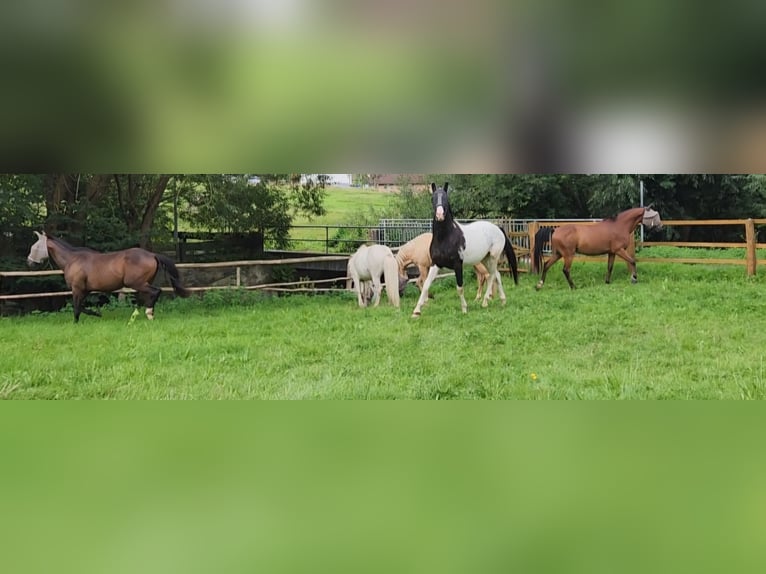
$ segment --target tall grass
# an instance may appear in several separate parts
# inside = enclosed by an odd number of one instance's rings
[[[243,398],[282,399],[505,399],[766,398],[766,320],[763,276],[748,279],[741,268],[654,264],[639,266],[639,284],[630,285],[624,265],[617,265],[611,286],[603,284],[604,264],[575,262],[571,273],[579,289],[570,292],[558,266],[553,268],[542,291],[533,290],[536,277],[523,275],[517,288],[505,277],[508,305],[493,301],[487,310],[472,302],[466,315],[462,315],[451,278],[438,281],[420,320],[409,319],[418,291],[410,285],[399,311],[384,304],[374,309],[359,309],[352,294],[271,296],[243,292],[209,293],[202,299],[159,301],[154,323],[141,316],[130,322],[131,307],[117,305],[104,310],[104,318],[83,317],[76,326],[69,312],[2,319],[3,369],[0,378],[0,398],[238,399]]]

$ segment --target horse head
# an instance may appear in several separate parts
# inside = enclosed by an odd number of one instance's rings
[[[404,294],[409,279],[405,272],[405,274],[404,275],[400,275],[399,278],[399,295],[401,298]]]
[[[34,231],[38,238],[38,239],[31,247],[30,252],[27,258],[27,263],[29,267],[40,263],[49,257],[47,245],[47,237],[45,232],[41,233]]]
[[[651,205],[646,207],[643,215],[642,224],[648,229],[653,229],[662,230],[662,222],[659,213],[653,209]]]
[[[451,216],[451,212],[449,207],[448,194],[448,184],[446,181],[443,188],[437,188],[435,183],[431,183],[432,199],[432,205],[434,216],[436,221],[444,221],[447,216]]]

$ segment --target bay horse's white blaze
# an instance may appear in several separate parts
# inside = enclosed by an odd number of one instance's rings
[[[355,286],[360,307],[367,307],[365,292],[365,282],[372,282],[372,303],[375,308],[380,302],[382,288],[381,275],[384,278],[388,300],[393,306],[398,308],[400,304],[400,292],[401,284],[399,280],[398,265],[392,251],[387,246],[379,245],[362,246],[350,257],[347,269],[352,281]]]

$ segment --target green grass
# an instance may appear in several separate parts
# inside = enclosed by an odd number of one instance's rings
[[[314,226],[376,225],[380,217],[389,212],[395,197],[392,193],[357,188],[332,186],[328,188],[324,204],[326,212],[325,216],[309,218],[302,216],[296,217],[293,222],[293,226],[309,225]],[[321,228],[300,229],[294,227],[291,231],[292,249],[299,250],[304,249],[317,251],[324,250],[324,244],[314,243],[315,239],[323,241],[327,238],[325,229]],[[333,238],[339,230],[330,228],[329,233],[329,239]]]
[[[617,265],[611,286],[603,284],[603,264],[575,263],[571,274],[579,289],[569,292],[559,265],[552,269],[543,291],[534,291],[535,277],[523,275],[517,288],[504,277],[509,303],[504,307],[494,300],[486,310],[471,301],[467,315],[461,314],[452,278],[439,281],[420,320],[409,319],[418,291],[410,285],[399,311],[385,304],[375,309],[359,309],[352,294],[271,297],[246,293],[210,293],[204,300],[159,300],[154,323],[141,316],[130,323],[130,306],[106,308],[102,319],[84,316],[76,326],[69,312],[1,319],[4,367],[0,376],[0,398],[231,399],[248,398],[281,399],[351,398],[362,399],[505,399],[766,398],[766,320],[763,276],[747,279],[742,268],[653,264],[639,267],[639,284],[629,285],[625,265]],[[466,292],[472,296],[476,283],[468,282]]]
[[[655,258],[696,258],[719,259],[738,259],[745,260],[746,252],[746,248],[709,248],[662,246],[654,246],[641,249],[637,254],[638,257]],[[757,249],[756,253],[758,260],[766,259],[766,250],[762,249]]]

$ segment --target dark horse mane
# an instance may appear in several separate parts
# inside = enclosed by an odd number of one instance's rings
[[[60,237],[48,234],[47,237],[52,240],[61,244],[69,250],[76,251],[83,251],[97,253],[99,252],[89,247],[83,246],[74,246],[67,241]]]

